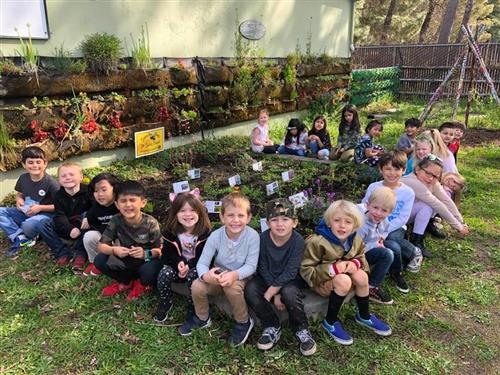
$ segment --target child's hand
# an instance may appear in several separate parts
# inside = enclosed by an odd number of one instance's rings
[[[178,276],[181,278],[185,278],[189,270],[189,266],[187,265],[182,261],[178,263]]]
[[[343,261],[339,261],[335,263],[338,273],[344,273],[346,272],[347,264],[349,262]]]
[[[83,218],[80,229],[85,230],[90,228],[90,226],[88,222],[88,219],[87,218]]]
[[[465,236],[466,235],[470,234],[469,233],[469,229],[467,225],[465,223],[463,227],[459,232],[460,234]]]
[[[138,247],[132,246],[129,251],[128,255],[129,255],[134,258],[139,259],[145,259],[145,252],[143,248],[142,247]]]
[[[231,286],[234,282],[234,281],[238,280],[239,276],[237,272],[235,271],[226,271],[219,275],[219,285],[222,287],[227,287]]]
[[[32,216],[37,215],[40,211],[41,213],[41,205],[32,205],[28,210],[26,213],[26,215],[31,217]]]
[[[381,236],[377,242],[377,246],[380,247],[385,247],[384,244],[384,240]]]
[[[352,274],[358,270],[357,266],[354,263],[354,262],[349,261],[346,267],[345,273],[350,274]]]
[[[264,297],[267,301],[271,301],[271,298],[279,293],[279,292],[281,288],[276,286],[269,286],[264,295]]]
[[[274,304],[279,311],[281,311],[285,309],[285,305],[282,303],[280,294],[278,294],[274,296]]]
[[[25,202],[24,198],[20,197],[17,197],[16,200],[16,207],[19,211],[23,211],[23,207]]]
[[[79,229],[77,228],[73,228],[70,232],[70,238],[75,239],[79,237],[81,233]]]
[[[209,284],[219,285],[219,277],[224,273],[218,267],[214,267],[204,274],[203,273],[202,279]]]
[[[113,251],[113,254],[118,257],[121,258],[123,258],[129,255],[130,251],[131,250],[127,248],[122,246],[114,246],[112,247]]]

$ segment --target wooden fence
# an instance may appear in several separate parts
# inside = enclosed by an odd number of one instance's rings
[[[399,94],[404,97],[409,96],[428,97],[432,95],[444,78],[446,74],[453,65],[461,52],[465,48],[463,44],[434,44],[430,45],[399,45],[377,46],[357,46],[352,57],[353,69],[367,69],[394,66],[398,66],[401,70]],[[479,46],[486,65],[498,91],[500,87],[500,43],[487,43]],[[487,96],[490,92],[489,87],[483,76],[478,70],[478,64],[474,62],[474,69],[472,69],[473,56],[469,55],[465,78],[463,94],[465,96],[471,87],[482,96]],[[458,82],[460,69],[459,68],[445,89],[445,96],[454,95]],[[471,76],[473,76],[472,85]]]

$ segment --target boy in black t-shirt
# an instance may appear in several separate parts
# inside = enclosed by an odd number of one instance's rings
[[[270,350],[278,341],[281,334],[280,320],[273,308],[273,304],[279,310],[287,309],[289,316],[290,326],[294,331],[300,343],[300,350],[303,355],[308,356],[316,353],[316,344],[309,331],[307,318],[304,311],[302,288],[306,288],[307,284],[300,278],[299,271],[305,247],[304,238],[294,230],[298,223],[297,217],[293,206],[287,199],[277,199],[267,203],[266,209],[266,217],[270,229],[260,234],[260,248],[259,259],[256,276],[245,287],[245,299],[262,323],[264,330],[257,343],[257,347],[262,350]]]
[[[17,192],[16,207],[0,207],[0,227],[6,234],[12,242],[11,247],[5,252],[5,256],[13,256],[23,247],[33,246],[36,238],[40,236],[51,250],[56,258],[68,248],[57,236],[52,225],[52,213],[54,209],[53,198],[59,187],[58,183],[45,172],[48,163],[44,152],[40,147],[31,146],[24,149],[21,154],[22,165],[27,172],[20,176],[15,186]]]

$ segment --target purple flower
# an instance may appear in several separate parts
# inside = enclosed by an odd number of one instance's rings
[[[308,188],[307,190],[308,196],[311,196],[312,198],[313,194],[313,189],[312,188]]]
[[[321,185],[321,181],[319,177],[315,180],[315,184],[319,186]]]
[[[335,199],[336,193],[334,192],[327,192],[326,195],[328,201],[331,202]]]

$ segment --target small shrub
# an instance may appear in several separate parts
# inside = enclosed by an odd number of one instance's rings
[[[132,64],[133,68],[140,69],[151,69],[155,67],[152,61],[149,40],[149,34],[147,24],[141,28],[141,35],[136,39],[133,38],[132,34],[130,34],[130,37],[132,44],[130,52],[130,55],[132,59]]]
[[[65,49],[63,43],[59,47],[55,47],[53,57],[52,66],[54,69],[63,73],[80,73],[86,70],[86,62],[82,60],[75,60],[73,59],[69,50]]]
[[[95,33],[85,37],[85,40],[81,43],[80,47],[86,63],[91,70],[96,73],[101,73],[108,74],[112,71],[117,69],[118,64],[122,49],[120,39],[113,35],[105,33]]]
[[[18,74],[22,72],[22,69],[15,65],[11,60],[7,59],[1,59],[0,62],[0,74]]]

